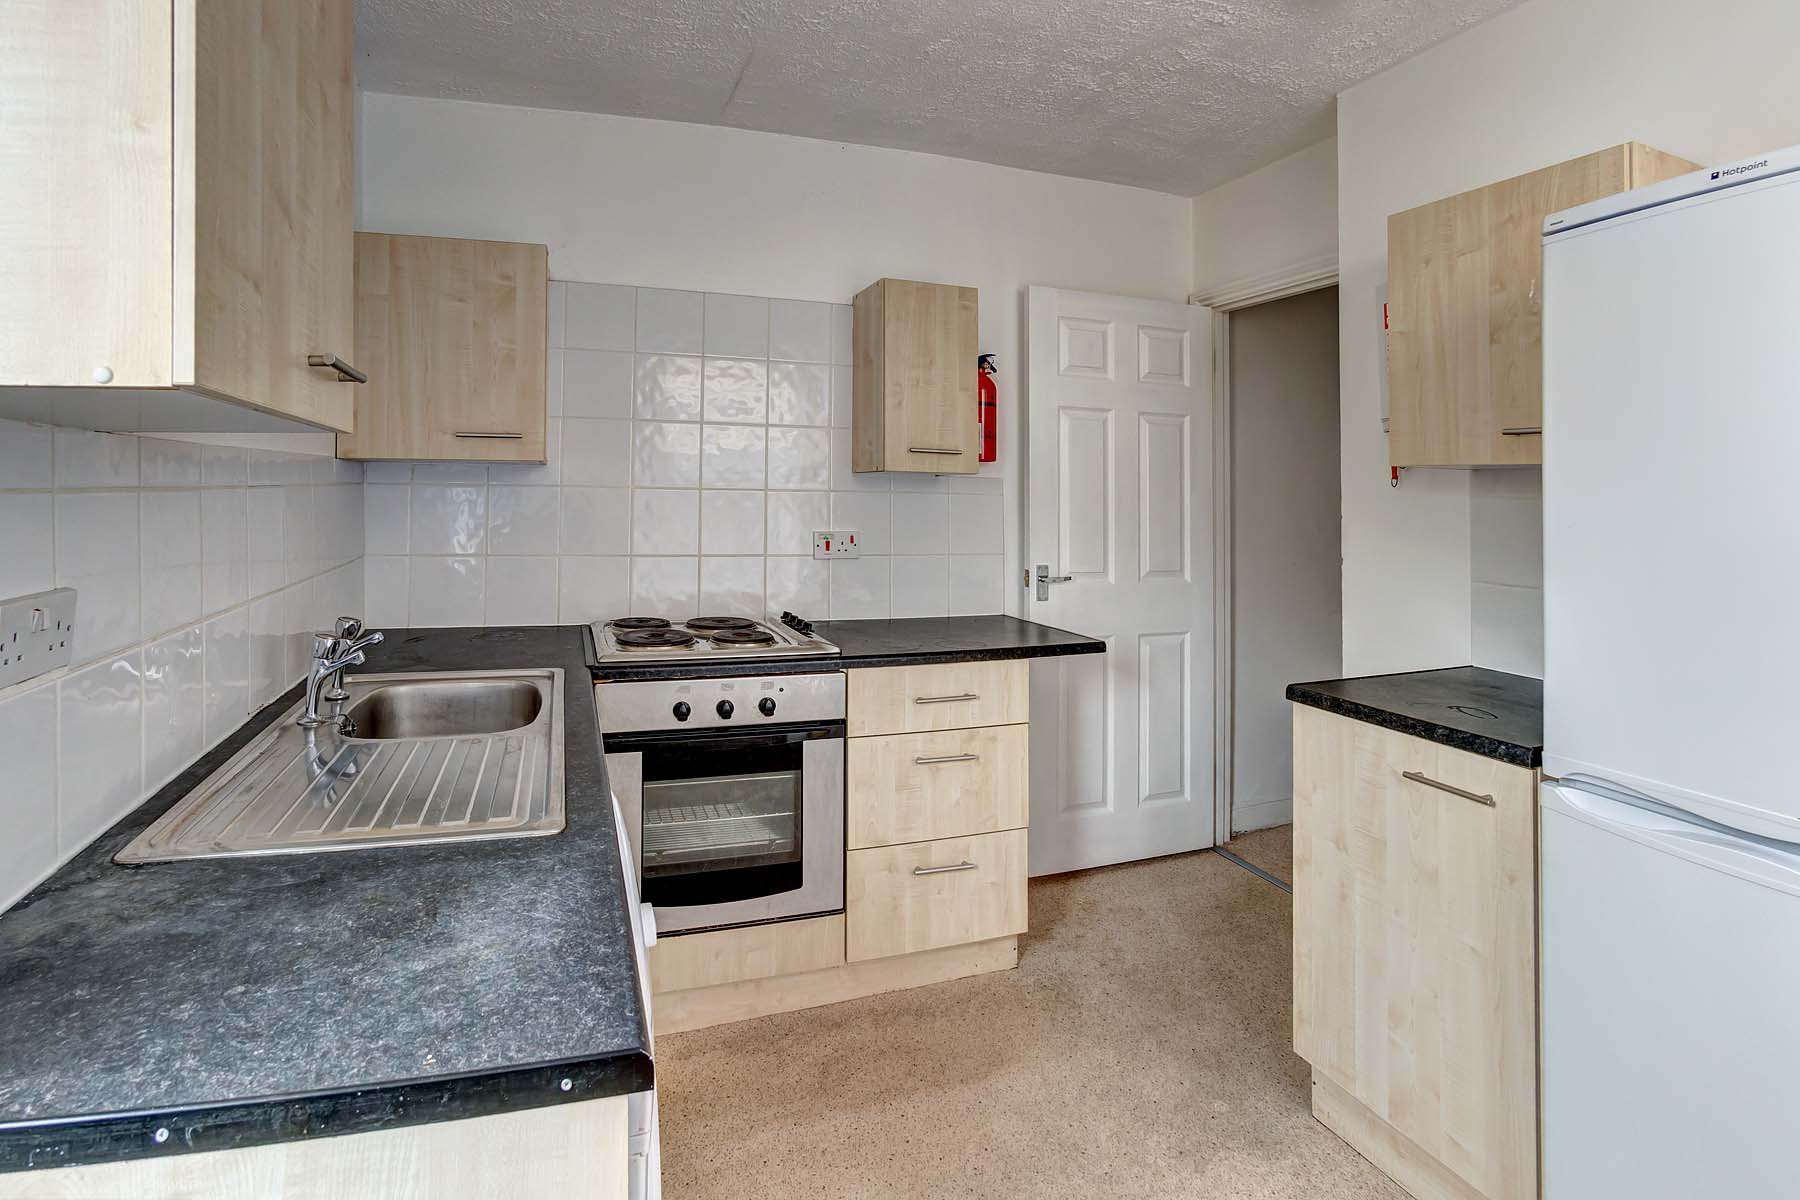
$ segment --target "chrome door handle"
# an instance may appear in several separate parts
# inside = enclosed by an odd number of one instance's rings
[[[1500,431],[1503,436],[1519,436],[1542,435],[1542,426],[1522,427],[1505,427]]]
[[[1475,793],[1435,779],[1415,771],[1402,771],[1402,777],[1410,781],[1434,788],[1489,807],[1496,807],[1496,801],[1492,795]]]
[[[457,431],[452,434],[455,438],[477,439],[522,439],[524,434],[517,432],[491,432],[469,431]]]
[[[930,867],[914,867],[911,873],[916,876],[925,876],[976,869],[977,865],[965,860],[953,865]]]
[[[307,362],[310,367],[335,370],[340,381],[364,384],[368,382],[368,375],[334,354],[326,353],[308,354]]]
[[[1048,564],[1036,564],[1035,573],[1036,599],[1040,601],[1045,601],[1049,599],[1049,586],[1053,584],[1073,581],[1073,576],[1069,574],[1057,576],[1051,576]]]
[[[909,452],[919,454],[945,455],[956,456],[965,453],[961,448],[947,448],[916,446],[909,446]]]
[[[980,698],[978,694],[972,693],[929,697],[916,697],[914,703],[919,705],[974,701]]]
[[[979,755],[970,753],[938,756],[915,756],[914,763],[918,765],[930,765],[979,761]]]

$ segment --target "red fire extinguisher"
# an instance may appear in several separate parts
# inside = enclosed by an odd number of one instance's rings
[[[998,372],[994,354],[981,354],[978,359],[978,423],[980,431],[980,442],[979,463],[989,463],[997,460],[997,386],[993,377]]]

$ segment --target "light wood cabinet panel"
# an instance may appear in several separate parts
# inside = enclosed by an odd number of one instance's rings
[[[299,0],[290,4],[247,4],[232,0],[169,0],[136,4],[25,4],[9,15],[0,52],[0,101],[9,113],[0,140],[0,247],[9,269],[0,297],[0,386],[133,390],[174,388],[334,429],[350,428],[354,385],[307,363],[309,354],[351,355],[352,106],[352,12],[350,0]]]
[[[847,726],[850,737],[917,732],[1022,723],[1028,720],[1028,665],[1023,661],[1000,661],[857,669],[847,672]]]
[[[904,471],[972,475],[980,468],[976,401],[978,344],[978,296],[977,289],[887,278],[878,281],[855,296],[853,318],[852,468],[856,471]]]
[[[848,851],[846,874],[846,957],[852,962],[981,941],[1024,932],[1027,926],[1027,831],[1020,829],[977,836]]]
[[[1531,771],[1302,706],[1294,706],[1294,1046],[1319,1076],[1480,1194],[1494,1200],[1528,1200],[1537,1190],[1535,883],[1536,778]],[[1405,776],[1406,771],[1494,801],[1489,805]]]
[[[1028,725],[1005,726],[915,734],[849,738],[847,745],[847,844],[851,849],[900,844],[1026,827],[1028,816]]]
[[[1388,348],[1390,461],[1397,466],[1461,466],[1535,464],[1542,462],[1541,232],[1548,214],[1691,171],[1696,165],[1639,143],[1627,143],[1390,216],[1388,224]]]
[[[660,993],[802,973],[842,964],[845,960],[845,917],[837,915],[699,933],[672,935],[661,939],[647,952],[654,992]]]
[[[547,248],[542,245],[367,233],[355,234],[356,361],[371,377],[358,391],[355,432],[339,436],[338,456],[351,459],[438,459],[495,462],[544,462],[546,457],[547,402],[545,385],[548,287]]]

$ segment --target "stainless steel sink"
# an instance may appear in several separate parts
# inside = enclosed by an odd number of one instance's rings
[[[307,729],[293,723],[304,706],[297,703],[114,857],[125,864],[199,858],[306,852],[555,834],[564,828],[563,731],[563,673],[558,669],[517,671],[373,674],[345,678],[347,697],[330,711],[348,717],[341,731],[334,722]]]

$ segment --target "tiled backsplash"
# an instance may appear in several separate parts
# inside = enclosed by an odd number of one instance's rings
[[[1479,469],[1471,473],[1471,570],[1472,656],[1476,665],[1541,678],[1544,672],[1543,619],[1542,476],[1539,468]]]
[[[550,294],[549,464],[541,466],[370,463],[366,487],[367,617],[378,625],[579,623],[627,613],[796,611],[814,619],[989,613],[1004,608],[1002,478],[853,474],[849,467],[850,306],[554,281]],[[827,563],[810,558],[813,529],[856,529],[863,557]]]
[[[318,457],[0,422],[0,597],[71,585],[79,589],[74,660],[68,669],[0,691],[0,758],[7,780],[0,792],[0,909],[212,746],[302,675],[309,644],[306,633],[362,606],[362,467]]]

